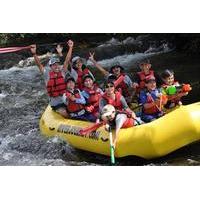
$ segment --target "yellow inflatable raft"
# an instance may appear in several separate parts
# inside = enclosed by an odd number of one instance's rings
[[[163,156],[193,142],[200,140],[200,102],[185,106],[181,106],[168,114],[150,123],[125,129],[121,129],[115,151],[115,157],[123,157],[131,155],[138,156],[147,159],[149,159]],[[87,127],[92,125],[92,123],[83,121],[65,119],[58,114],[52,111],[49,105],[40,119],[40,127],[41,133],[47,136],[56,136],[60,137],[76,148],[104,155],[110,155],[109,140],[109,133],[102,127],[91,133],[90,136],[84,136],[78,133],[81,128]]]

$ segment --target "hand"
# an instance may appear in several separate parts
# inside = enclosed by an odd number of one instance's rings
[[[131,114],[131,118],[135,119],[136,117],[135,113],[133,111]]]
[[[132,88],[137,89],[135,88],[139,87],[138,83],[133,82],[135,83],[132,84]]]
[[[94,110],[94,106],[92,104],[91,106],[87,106],[85,109],[89,112],[92,112]]]
[[[105,126],[105,130],[108,131],[109,131],[109,124],[106,124]]]
[[[163,105],[167,104],[168,100],[168,97],[166,95],[162,95],[161,101],[162,99],[162,105]]]
[[[62,55],[63,47],[62,46],[58,44],[56,48],[58,54],[61,55]]]
[[[73,95],[71,95],[70,98],[71,101],[75,101],[76,99],[77,98]]]
[[[34,44],[30,45],[31,49],[30,47],[31,52],[33,55],[36,54],[36,46],[37,45]]]
[[[71,40],[70,39],[67,43],[70,48],[72,48],[74,46],[74,42]]]
[[[95,52],[91,53],[90,51],[89,54],[89,60],[94,61],[94,58]]]
[[[180,97],[188,95],[188,92],[184,92],[180,93],[181,96]]]
[[[118,139],[115,139],[114,138],[113,145],[114,151],[116,146],[117,140]]]

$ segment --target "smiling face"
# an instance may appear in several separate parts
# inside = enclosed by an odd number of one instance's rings
[[[87,77],[84,81],[84,86],[88,88],[92,88],[93,86],[93,80],[92,79],[88,77],[88,79]]]
[[[141,72],[142,70],[145,74],[149,74],[150,68],[151,68],[151,64],[147,63],[141,63],[140,66]]]
[[[107,116],[103,116],[102,119],[104,122],[110,122],[108,121],[112,122],[114,120],[116,113],[114,112],[112,113],[111,114]]]
[[[121,68],[119,66],[115,66],[112,70],[112,72],[117,78],[121,73]]]
[[[163,80],[165,84],[170,86],[173,85],[174,81],[174,76],[172,73],[170,76],[163,79]]]
[[[67,83],[67,89],[70,90],[74,90],[75,86],[75,82],[71,80],[70,79]]]
[[[81,59],[79,59],[75,62],[77,63],[75,64],[78,69],[82,69],[82,67],[83,63]]]
[[[156,81],[154,80],[149,80],[146,84],[147,89],[150,91],[157,89],[156,88]]]
[[[52,71],[57,72],[61,71],[61,67],[62,68],[58,63],[55,63],[51,65],[50,66],[52,70]]]
[[[113,83],[109,83],[105,85],[105,92],[108,96],[112,96],[110,95],[114,94],[115,88]]]

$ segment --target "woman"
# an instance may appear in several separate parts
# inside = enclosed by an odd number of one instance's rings
[[[110,104],[115,107],[116,110],[119,111],[125,111],[129,113],[134,119],[135,117],[135,113],[129,108],[125,99],[122,95],[121,93],[116,90],[115,91],[115,86],[113,82],[109,81],[105,84],[105,91],[103,95],[100,100],[99,107],[100,112],[101,112],[104,106],[108,104]]]

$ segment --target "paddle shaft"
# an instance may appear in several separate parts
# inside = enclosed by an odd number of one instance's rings
[[[111,164],[114,165],[115,164],[115,160],[114,151],[113,141],[111,127],[109,124],[109,128],[108,131],[109,129],[109,134],[110,148]]]

